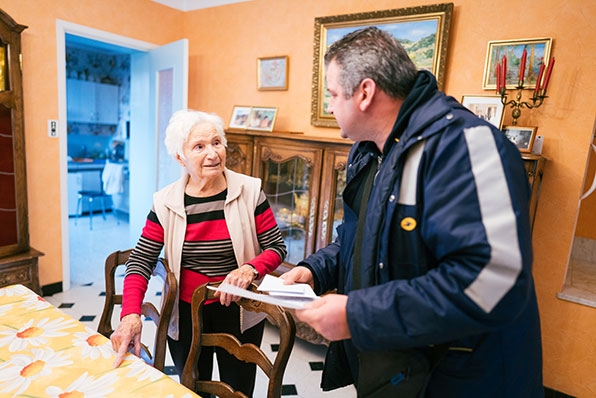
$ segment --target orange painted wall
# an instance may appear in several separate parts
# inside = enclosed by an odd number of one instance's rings
[[[337,129],[310,126],[313,30],[314,17],[433,4],[439,1],[388,0],[259,0],[185,13],[178,12],[147,0],[53,0],[3,0],[0,7],[18,22],[30,26],[23,34],[23,58],[26,141],[31,246],[46,253],[40,260],[41,284],[45,285],[61,281],[61,242],[59,196],[59,141],[46,137],[46,120],[58,118],[55,29],[57,18],[160,45],[187,36],[190,42],[189,106],[217,113],[227,120],[234,105],[268,105],[280,107],[276,129],[302,131],[308,135],[338,136]],[[534,270],[542,318],[545,386],[579,397],[596,396],[596,309],[556,299],[564,280],[570,247],[574,232],[596,110],[596,81],[593,76],[596,48],[593,23],[596,18],[596,2],[576,0],[506,0],[499,2],[484,0],[453,0],[455,6],[445,76],[445,92],[459,99],[464,94],[492,94],[481,89],[488,40],[552,37],[554,41],[552,52],[557,59],[549,90],[549,97],[541,108],[530,111],[523,109],[519,125],[536,125],[545,139],[544,154],[548,158],[534,232],[535,262]],[[256,90],[256,58],[273,55],[288,55],[290,61],[289,90],[280,92],[261,92]],[[505,124],[512,119],[507,111]]]

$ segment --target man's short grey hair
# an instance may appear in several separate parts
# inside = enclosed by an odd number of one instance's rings
[[[406,51],[396,38],[389,33],[376,27],[368,27],[351,32],[332,44],[325,54],[325,62],[326,68],[332,60],[339,66],[339,77],[338,82],[347,98],[351,98],[361,82],[366,78],[372,79],[381,90],[393,98],[403,99],[407,97],[416,80],[418,70]]]
[[[222,118],[217,115],[189,109],[184,109],[174,113],[171,117],[165,132],[165,138],[164,142],[169,155],[176,159],[176,155],[180,155],[184,159],[183,151],[183,147],[192,129],[197,125],[203,123],[207,123],[213,125],[222,139],[222,143],[227,147],[227,142],[224,131]]]

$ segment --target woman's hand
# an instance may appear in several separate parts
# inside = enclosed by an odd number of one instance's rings
[[[228,284],[239,287],[245,289],[252,283],[255,278],[255,274],[252,266],[248,264],[241,265],[241,267],[230,272],[222,282],[222,284]],[[229,306],[233,302],[237,301],[242,297],[236,296],[228,293],[220,292],[215,293],[216,298],[219,294],[220,302],[222,305]]]
[[[139,314],[129,314],[122,318],[121,322],[117,328],[112,334],[110,338],[113,349],[118,353],[113,365],[116,368],[121,364],[130,348],[134,348],[133,353],[140,358],[142,322]]]

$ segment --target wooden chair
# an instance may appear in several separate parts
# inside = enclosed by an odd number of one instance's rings
[[[233,335],[222,333],[203,333],[201,319],[202,310],[205,301],[214,297],[215,290],[207,289],[207,283],[195,289],[192,298],[192,323],[193,329],[191,350],[184,368],[181,381],[187,388],[205,393],[210,393],[222,398],[246,398],[246,395],[241,392],[233,390],[227,383],[220,381],[199,381],[198,368],[197,364],[202,347],[218,347],[222,348],[239,359],[251,363],[255,363],[265,374],[269,378],[267,398],[279,398],[281,394],[283,377],[295,339],[295,326],[293,318],[282,307],[258,301],[242,298],[238,303],[244,310],[267,313],[269,321],[279,329],[280,337],[279,348],[272,363],[262,350],[253,344],[241,344]],[[251,290],[256,292],[256,287],[253,283]]]
[[[142,344],[141,357],[148,363],[157,369],[163,372],[166,354],[167,331],[177,292],[177,286],[175,275],[171,271],[165,259],[159,259],[152,277],[159,277],[164,284],[161,307],[159,311],[153,303],[146,301],[142,303],[141,311],[144,316],[152,321],[156,326],[155,339],[150,350],[145,343]],[[133,249],[122,251],[117,251],[110,254],[105,261],[105,273],[106,295],[104,307],[98,327],[98,332],[109,338],[113,332],[112,319],[115,305],[122,305],[122,294],[116,293],[115,278],[115,272],[118,266],[125,264]]]

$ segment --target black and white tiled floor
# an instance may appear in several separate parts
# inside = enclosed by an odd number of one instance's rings
[[[81,217],[75,225],[74,219],[69,220],[70,236],[71,289],[45,298],[66,313],[96,329],[103,307],[104,300],[103,263],[108,254],[116,250],[128,249],[127,245],[122,246],[122,242],[129,242],[127,220],[109,213],[105,221],[99,215],[95,215],[93,221],[93,231],[89,230],[88,217]],[[326,347],[321,345],[315,345],[297,338],[284,376],[282,393],[283,397],[326,398],[351,398],[356,396],[355,389],[351,386],[329,392],[322,392],[319,386]],[[277,332],[274,326],[267,324],[262,345],[266,353],[273,354],[278,342]],[[267,378],[259,369],[254,398],[266,398]],[[155,302],[159,302],[158,287],[150,284],[146,297],[155,297]],[[149,342],[154,332],[152,323],[147,322],[143,329]],[[171,374],[174,379],[179,380],[174,373],[171,358],[166,359],[166,373]],[[115,314],[113,323],[117,324],[118,314]]]

